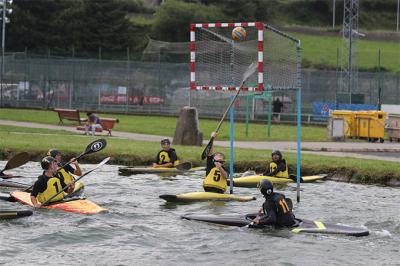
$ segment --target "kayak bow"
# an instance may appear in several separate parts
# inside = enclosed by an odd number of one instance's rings
[[[240,196],[232,194],[225,194],[210,192],[189,192],[191,193],[186,193],[175,195],[160,195],[159,197],[169,202],[185,202],[208,201],[239,201],[244,202],[249,201],[257,199],[256,198],[252,196]]]

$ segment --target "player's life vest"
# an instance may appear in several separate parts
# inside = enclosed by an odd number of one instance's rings
[[[44,203],[45,202],[50,198],[63,189],[63,187],[61,185],[60,179],[56,177],[50,177],[47,182],[47,186],[46,190],[42,192],[37,195],[37,199],[40,203]],[[61,193],[52,199],[51,202],[58,201],[63,199],[65,195],[64,191],[63,193]]]
[[[289,177],[288,168],[287,163],[286,165],[285,163],[286,167],[285,171],[281,171],[279,172],[275,175],[276,177],[287,178]],[[271,172],[275,171],[276,167],[277,169],[277,164],[275,162],[271,162],[269,165],[269,171]]]
[[[203,182],[203,187],[212,187],[216,188],[221,189],[225,192],[227,187],[227,181],[226,177],[223,176],[220,170],[216,167],[212,168],[208,175],[205,178]]]

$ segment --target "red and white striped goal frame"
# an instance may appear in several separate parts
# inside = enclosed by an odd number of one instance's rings
[[[228,87],[216,85],[211,86],[197,85],[196,82],[196,45],[195,28],[213,28],[222,27],[220,28],[232,27],[232,28],[240,26],[245,27],[253,27],[257,28],[258,32],[258,87],[249,87],[243,86],[240,90],[251,91],[263,91],[263,46],[264,36],[263,34],[264,26],[262,22],[242,22],[238,23],[209,23],[191,24],[190,27],[190,90],[213,90],[232,91],[239,90],[241,87]]]

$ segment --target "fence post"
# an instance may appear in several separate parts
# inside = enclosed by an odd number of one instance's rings
[[[130,49],[128,45],[127,50],[127,80],[128,82],[126,92],[126,104],[125,113],[127,114],[129,110],[129,92],[131,88],[130,77]]]
[[[98,86],[98,104],[97,109],[100,110],[101,104],[101,91],[103,86],[102,79],[103,76],[102,71],[102,62],[101,47],[99,47],[99,58],[98,56],[99,67],[101,70],[100,82],[100,86]]]
[[[69,90],[69,108],[72,108],[72,100],[74,88],[75,74],[75,57],[74,59],[75,54],[75,50],[73,44],[72,46],[72,79],[71,86]]]
[[[396,77],[396,104],[399,104],[399,98],[400,82],[400,74],[397,74]]]
[[[377,108],[379,112],[381,109],[381,51],[379,47],[378,54],[378,97]]]

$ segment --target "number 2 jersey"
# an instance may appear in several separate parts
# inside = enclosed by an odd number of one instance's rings
[[[175,166],[178,160],[175,149],[171,148],[168,151],[162,150],[158,153],[156,157],[154,162],[157,164],[161,165],[169,163],[171,163]]]
[[[224,167],[222,166],[223,168],[226,172],[228,176],[224,177],[221,172],[215,165],[214,161],[213,156],[209,156],[207,157],[206,176],[203,182],[203,187],[210,187],[220,189],[224,191],[225,193],[227,186],[227,179],[229,175],[229,171]]]

